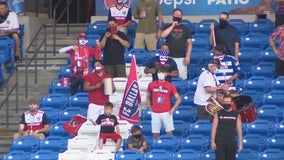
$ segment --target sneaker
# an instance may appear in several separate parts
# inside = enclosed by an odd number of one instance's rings
[[[20,64],[22,62],[18,56],[16,56],[15,59],[15,63]]]

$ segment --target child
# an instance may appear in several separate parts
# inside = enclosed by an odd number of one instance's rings
[[[121,144],[121,140],[119,124],[115,115],[111,114],[113,110],[113,104],[109,102],[104,105],[104,114],[101,114],[94,123],[94,121],[91,122],[95,125],[101,125],[101,128],[99,138],[99,149],[103,149],[103,144],[105,144],[107,138],[111,138],[116,144],[115,152],[118,152]],[[118,132],[115,132],[115,128],[116,130]]]
[[[147,149],[147,144],[145,138],[141,133],[142,131],[140,127],[138,126],[132,126],[131,131],[131,133],[132,135],[128,137],[127,142],[127,148],[130,149],[137,150],[142,153],[144,153]]]

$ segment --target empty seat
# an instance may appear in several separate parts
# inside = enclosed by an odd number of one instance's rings
[[[63,136],[69,138],[70,138],[70,135],[63,127],[66,122],[67,121],[59,121],[56,123],[51,125],[50,128],[50,135],[54,135]]]
[[[100,130],[100,126],[98,125],[96,125],[96,126],[92,124],[93,123],[87,120],[88,121],[84,122],[78,131],[78,135],[87,135],[91,136],[95,138],[95,137],[99,137]]]
[[[39,148],[39,139],[38,141],[35,137],[31,136],[23,136],[16,140],[13,140],[10,148],[12,150],[21,150],[27,152],[32,152],[32,153],[36,152]]]
[[[212,123],[208,120],[199,120],[194,123],[193,124],[189,124],[189,135],[194,134],[199,134],[203,135],[207,137],[211,137],[210,136],[212,125]]]
[[[120,134],[122,138],[123,139],[127,139],[130,135],[130,130],[131,132],[132,123],[131,125],[128,121],[124,120],[118,120],[119,125],[120,129]]]
[[[284,134],[284,121],[282,121],[278,123],[275,123],[274,127],[275,129],[275,134]]]
[[[270,136],[274,134],[274,123],[270,121],[264,120],[258,120],[260,119],[256,120],[252,122],[247,124],[246,133],[247,134],[256,134],[264,136]]]
[[[216,20],[212,19],[204,19],[200,21],[201,22],[196,23],[195,28],[195,33],[207,33],[209,36],[210,32],[210,24],[213,23],[215,24],[215,27],[218,23]]]
[[[197,151],[192,149],[182,149],[177,152],[173,154],[173,160],[188,160],[190,157],[190,160],[200,160],[201,156],[200,152]]]
[[[250,78],[243,81],[244,82],[243,85],[244,86],[243,90],[251,90],[264,93],[270,91],[270,89],[271,79],[266,77],[260,76],[254,76],[250,77]]]
[[[130,50],[124,54],[124,58],[126,63],[130,63],[133,55],[135,55],[137,66],[145,66],[148,61],[149,58],[151,58],[150,54],[149,53],[149,52],[144,49],[143,49],[134,48]]]
[[[147,120],[151,120],[151,113],[150,109],[146,108],[144,109],[142,109],[141,118],[142,121]]]
[[[59,120],[64,121],[66,121],[70,119],[76,115],[79,114],[83,116],[86,116],[86,110],[83,109],[79,107],[68,107],[58,113],[60,114]]]
[[[84,153],[89,153],[94,150],[95,150],[98,143],[98,137],[92,137],[88,135],[78,135],[71,139],[68,139],[68,149],[77,150],[79,150],[83,152]]]
[[[57,122],[59,118],[58,110],[51,107],[41,107],[40,110],[44,111],[44,112],[47,116],[48,119],[51,124],[53,124]]]
[[[101,35],[99,34],[88,34],[87,37],[88,40],[87,45],[89,46],[96,47],[96,41],[101,39]]]
[[[189,91],[181,95],[182,102],[180,103],[183,105],[194,105],[193,96],[194,98],[195,91]]]
[[[65,78],[71,77],[70,66],[63,66],[65,67],[60,67],[58,77],[58,79],[60,79],[64,77]]]
[[[58,93],[52,93],[46,96],[43,96],[41,99],[41,107],[51,107],[59,110],[62,109],[66,108],[67,104],[67,99],[65,95]]]
[[[248,134],[243,137],[243,146],[244,148],[254,150],[260,152],[264,150],[266,146],[266,136],[262,136],[255,134]]]
[[[116,154],[115,155],[115,160],[123,160],[127,159],[132,160],[138,160],[143,158],[143,154],[135,150],[132,150],[128,149],[126,150],[125,150]]]
[[[268,35],[270,35],[272,32],[274,28],[274,23],[269,19],[257,19],[253,22],[250,22],[249,25],[249,32],[252,33],[254,32],[258,33],[262,33]]]
[[[70,87],[69,85],[65,86],[62,84],[63,78],[55,81],[51,81],[49,91],[50,94],[54,93],[58,93],[62,94],[66,96],[70,96]]]
[[[58,160],[58,153],[56,152],[54,152],[50,150],[38,150],[38,151],[30,155],[30,160],[40,160],[38,159],[43,160]]]
[[[109,151],[105,150],[96,150],[92,152],[87,154],[86,157],[87,160],[113,160],[114,158],[114,156],[115,154]]]
[[[257,64],[259,61],[259,50],[258,48],[254,48],[250,47],[242,46],[239,51],[239,59],[240,65],[249,64],[247,65]],[[255,58],[252,58],[253,57]]]
[[[283,107],[284,105],[284,91],[277,90],[273,90],[268,93],[263,95],[263,104],[269,104],[276,105],[280,107]]]
[[[195,33],[192,37],[192,45],[194,48],[201,49],[209,50],[210,49],[209,36],[207,33]]]
[[[276,62],[277,59],[277,55],[274,53],[273,49],[269,47],[269,48],[266,49],[262,51],[260,51],[260,56],[259,54],[260,58],[259,56],[260,61],[265,62]]]
[[[173,157],[172,156],[171,152],[167,151],[163,149],[155,149],[151,150],[152,151],[146,153],[145,156],[145,160],[169,160]]]
[[[202,155],[201,153],[202,160],[215,160],[215,151],[211,149],[207,150],[205,153],[204,151]]]
[[[251,75],[254,76],[262,76],[274,79],[276,75],[275,68],[275,63],[273,62],[261,62],[257,64],[252,66],[251,69]]]
[[[237,160],[256,160],[258,157],[258,153],[257,151],[244,148],[244,149],[241,150],[241,152],[239,152],[236,154]]]
[[[200,77],[195,77],[192,79],[187,81],[187,85],[189,85],[189,90],[194,91],[196,90],[197,86],[198,78]]]
[[[89,104],[88,97],[88,92],[79,92],[74,95],[70,97],[69,96],[68,102],[68,106],[71,107],[79,107],[83,109],[87,109]]]
[[[284,155],[283,151],[282,151],[279,149],[267,149],[262,152],[258,154],[258,160],[282,160],[284,159]]]
[[[275,122],[280,122],[283,118],[283,107],[278,107],[275,105],[263,105],[259,108],[258,109],[258,118],[261,119],[269,120]]]
[[[67,148],[67,138],[62,136],[52,135],[49,136],[44,139],[40,141],[39,146],[40,144],[40,149],[49,150],[51,150],[55,152],[64,152]]]
[[[181,120],[185,122],[189,122],[192,123],[196,121],[197,119],[197,112],[196,108],[189,105],[181,105],[174,111],[173,115],[173,119],[176,120]]]
[[[172,78],[172,82],[171,83],[175,86],[177,90],[180,95],[186,93],[188,89],[188,86],[186,85],[186,81],[185,81],[181,78]]]
[[[88,25],[87,28],[86,34],[90,35],[92,34],[96,34],[101,35],[105,32],[108,27],[107,22],[106,20],[98,20],[93,23]]]
[[[246,35],[241,37],[241,46],[244,47],[249,47],[262,50],[266,49],[268,46],[268,36],[261,33],[249,33]]]
[[[187,126],[187,123],[183,122],[185,121],[179,120],[174,120],[174,128],[175,128],[173,132],[173,135],[177,137],[185,137],[188,135],[187,128],[188,130]]]
[[[284,91],[284,76],[280,76],[272,80],[271,85],[271,89],[274,90],[280,90]]]
[[[71,159],[69,160],[73,159],[80,160],[85,160],[86,157],[84,152],[83,152],[79,150],[67,149],[69,150],[64,151],[66,152],[60,153],[58,155],[58,160],[67,160]],[[89,158],[88,160],[90,160]]]
[[[266,145],[268,149],[271,148],[277,149],[281,149],[283,153],[284,149],[284,135],[282,134],[277,134],[273,135],[274,136],[268,138],[267,140],[267,144]]]
[[[13,150],[7,153],[2,155],[2,160],[30,160],[30,154],[27,152],[20,150]]]
[[[153,149],[164,149],[168,151],[175,152],[179,150],[180,148],[180,142],[178,138],[172,135],[161,135],[161,136],[155,139],[153,139],[152,146]]]
[[[246,35],[247,34],[249,30],[248,25],[250,23],[248,23],[241,19],[229,19],[229,24],[233,26],[237,29],[239,34],[242,36]]]

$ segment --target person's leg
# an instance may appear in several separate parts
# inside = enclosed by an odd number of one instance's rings
[[[118,140],[117,138],[115,151],[116,153],[119,152],[121,144],[121,138],[119,138]]]
[[[275,28],[280,25],[284,24],[284,15],[282,14],[276,14],[275,17],[276,18],[275,21]]]
[[[74,95],[78,92],[79,84],[78,82],[79,82],[77,78],[75,77],[71,77],[70,80],[70,93],[72,97]]]
[[[99,149],[103,149],[103,143],[104,145],[103,141],[105,140],[100,138],[99,141]]]
[[[14,52],[15,56],[15,61],[16,63],[20,63],[21,62],[20,57],[20,38],[18,33],[12,33],[11,35],[14,40],[15,38],[15,54]]]
[[[83,92],[84,91],[83,86],[84,88],[84,80],[82,78],[78,78],[78,82],[79,88],[78,86],[78,90],[77,94],[79,92]]]
[[[118,64],[120,65],[115,65],[115,77],[126,77],[126,73],[125,64]]]
[[[105,73],[106,73],[114,77],[115,75],[115,71],[114,67],[115,69],[114,65],[104,65],[104,69]]]
[[[216,147],[217,147],[215,151],[215,160],[229,160],[225,158],[225,149],[226,149],[223,144],[222,142],[216,142]]]
[[[143,33],[136,33],[134,43],[134,48],[141,48],[145,49],[145,39],[144,35],[146,34]]]
[[[15,133],[13,136],[14,141],[15,140],[19,139],[22,135],[21,133]]]
[[[184,63],[184,58],[174,58],[172,59],[176,62],[178,69],[179,73],[179,77],[181,77],[183,79],[187,79],[187,67]]]
[[[209,120],[209,116],[210,114],[206,111],[205,106],[196,105],[198,116],[198,120],[204,120],[202,119]]]
[[[173,135],[174,127],[173,121],[173,117],[172,113],[171,115],[167,112],[161,114],[162,122],[165,128],[166,134],[169,135]]]
[[[160,136],[160,132],[162,124],[159,113],[156,113],[152,112],[151,115],[151,120],[152,118],[151,123],[153,138],[158,138]]]
[[[281,60],[277,59],[276,63],[275,67],[276,65],[276,75],[279,76],[283,76],[284,74],[284,60]]]
[[[145,34],[145,40],[146,46],[148,51],[156,51],[157,49],[157,42],[156,33],[152,33],[150,34]]]
[[[226,159],[235,160],[236,158],[236,151],[237,147],[236,149],[236,144],[233,140],[233,142],[227,142],[223,144],[225,144],[226,152],[225,156],[227,157],[225,157]]]

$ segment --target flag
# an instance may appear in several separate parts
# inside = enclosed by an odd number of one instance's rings
[[[136,61],[135,56],[133,56],[131,61],[130,70],[126,87],[122,101],[119,114],[120,119],[126,120],[131,123],[138,123],[139,121],[139,113],[138,106],[141,102],[140,89],[138,83],[137,69],[136,65]]]

